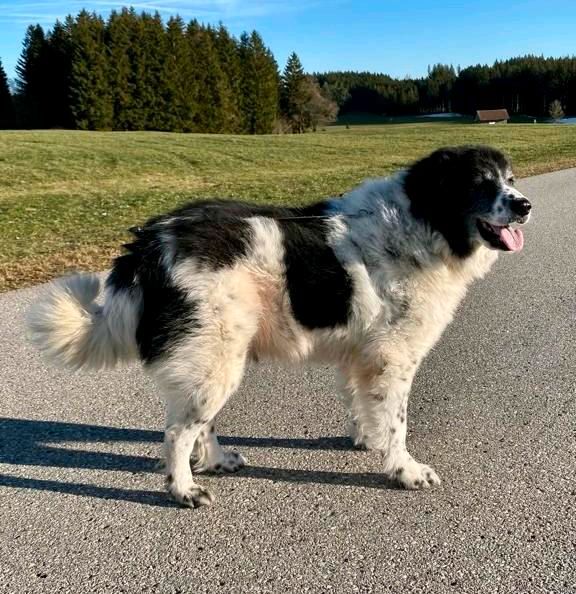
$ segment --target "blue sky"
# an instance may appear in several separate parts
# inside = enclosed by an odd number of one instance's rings
[[[142,0],[131,3],[137,10],[158,11],[165,17],[177,13],[188,20],[194,17],[206,23],[223,22],[234,35],[254,28],[262,34],[282,68],[289,53],[296,50],[307,71],[341,70],[364,70],[388,73],[397,77],[425,75],[428,64],[440,62],[464,66],[477,63],[491,63],[496,59],[531,53],[555,56],[576,54],[576,0],[476,0],[472,1],[434,0]],[[37,22],[49,29],[56,19],[86,8],[104,15],[126,3],[109,0],[0,0],[0,56],[9,77],[13,76],[26,26]]]

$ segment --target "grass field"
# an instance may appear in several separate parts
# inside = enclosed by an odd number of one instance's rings
[[[519,177],[576,166],[576,126],[531,125],[485,126],[451,123],[423,123],[398,125],[335,127],[314,134],[274,136],[189,135],[147,132],[142,133],[50,131],[0,131],[0,290],[7,290],[42,281],[73,269],[103,270],[127,236],[125,229],[144,220],[149,216],[195,198],[232,196],[257,201],[298,204],[344,191],[368,176],[385,175],[439,146],[466,143],[486,143],[500,147],[512,155]]]

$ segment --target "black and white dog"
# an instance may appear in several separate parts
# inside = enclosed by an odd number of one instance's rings
[[[139,357],[160,388],[167,405],[165,444],[167,486],[177,502],[193,507],[211,503],[213,495],[193,480],[191,460],[195,471],[235,471],[245,464],[241,455],[221,449],[213,426],[216,415],[239,386],[248,362],[268,358],[300,363],[306,360],[329,362],[337,366],[342,398],[349,415],[350,428],[355,444],[384,452],[382,471],[409,489],[422,489],[441,482],[432,468],[414,460],[405,447],[408,392],[419,364],[451,320],[470,283],[485,274],[501,252],[516,252],[523,248],[523,231],[510,225],[527,223],[532,205],[515,187],[509,162],[503,154],[490,147],[441,148],[393,177],[368,181],[342,196],[302,208],[284,208],[229,201],[195,202],[134,229],[135,239],[115,262],[107,279],[104,306],[96,305],[100,284],[97,276],[77,276],[54,283],[45,296],[29,313],[30,338],[54,361],[76,369],[101,369]]]

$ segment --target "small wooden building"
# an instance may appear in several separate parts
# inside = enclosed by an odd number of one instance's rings
[[[475,120],[480,123],[494,124],[499,123],[507,123],[509,119],[509,115],[506,109],[495,109],[491,110],[477,110]]]

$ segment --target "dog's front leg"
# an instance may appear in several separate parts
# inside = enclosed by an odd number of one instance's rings
[[[367,374],[364,365],[359,375],[357,370],[351,370],[349,389],[354,392],[351,411],[355,424],[354,442],[369,449],[381,450],[384,454],[384,472],[404,487],[410,489],[420,489],[439,484],[441,480],[431,467],[416,461],[407,451],[406,444],[408,398],[413,378],[417,368],[417,364],[395,363],[388,361],[381,364],[367,367],[373,372]]]

